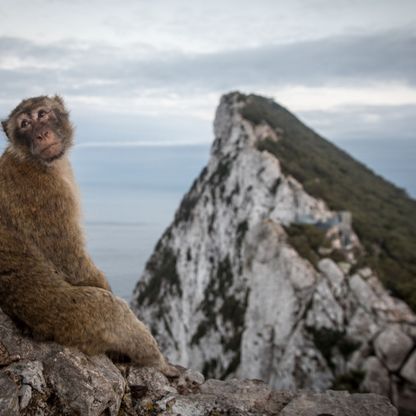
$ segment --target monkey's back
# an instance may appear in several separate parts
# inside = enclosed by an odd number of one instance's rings
[[[79,208],[68,160],[51,168],[39,165],[27,160],[19,160],[11,151],[6,150],[0,159],[0,219],[4,232],[16,233],[20,239],[35,247],[63,273],[72,273],[82,257],[85,244],[79,222]]]

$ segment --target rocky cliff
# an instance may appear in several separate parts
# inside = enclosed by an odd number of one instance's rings
[[[162,374],[151,368],[139,368],[124,364],[115,364],[105,356],[89,357],[73,348],[65,348],[57,344],[36,342],[29,336],[25,336],[0,309],[0,416],[75,416],[142,416],[173,415],[189,416],[250,415],[313,416],[320,414],[359,416],[397,416],[397,411],[384,396],[372,394],[358,394],[350,395],[346,392],[302,393],[275,391],[262,382],[253,380],[232,380],[225,382],[217,380],[205,380],[199,372],[182,369],[179,378],[169,380]]]
[[[335,176],[328,177],[328,169],[337,168],[344,177],[349,175],[344,155],[338,163],[314,163],[316,152],[329,148],[328,159],[335,150],[278,105],[260,97],[232,93],[223,97],[217,111],[214,126],[215,137],[209,162],[184,198],[176,213],[174,221],[159,241],[134,294],[132,306],[143,320],[148,323],[171,361],[198,369],[208,376],[228,379],[235,377],[260,379],[279,389],[306,389],[314,391],[336,388],[380,393],[389,397],[403,412],[416,409],[416,317],[404,302],[391,296],[377,278],[387,270],[376,265],[396,264],[399,257],[386,263],[382,244],[376,245],[371,233],[356,235],[355,224],[365,229],[365,218],[356,203],[357,191],[349,188]],[[369,192],[376,193],[380,178],[372,179],[370,171],[363,169],[357,181],[370,184]],[[337,204],[323,199],[326,189],[331,189]],[[390,193],[402,197],[398,190],[387,188]],[[405,202],[403,211],[413,207]],[[380,222],[390,223],[380,214]],[[406,274],[413,267],[405,264]],[[401,269],[396,268],[399,279]]]

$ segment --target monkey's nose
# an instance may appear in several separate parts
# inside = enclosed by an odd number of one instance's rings
[[[40,141],[47,140],[49,135],[49,131],[45,130],[47,131],[44,131],[40,133],[36,136],[37,141]]]

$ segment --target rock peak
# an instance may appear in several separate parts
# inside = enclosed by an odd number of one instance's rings
[[[239,377],[261,379],[278,389],[307,389],[318,391],[334,388],[377,392],[387,395],[402,409],[413,409],[416,398],[415,381],[409,375],[414,365],[416,335],[415,331],[416,319],[409,307],[399,299],[393,298],[380,282],[378,273],[365,262],[367,240],[361,241],[354,230],[361,212],[337,195],[349,182],[327,174],[332,167],[321,154],[327,155],[338,169],[345,169],[351,164],[359,169],[362,182],[368,179],[379,185],[366,169],[312,131],[281,106],[266,98],[234,92],[221,97],[214,124],[215,137],[209,162],[184,198],[175,215],[175,220],[161,238],[136,288],[132,305],[142,319],[149,324],[170,359],[185,366],[192,366],[210,377],[223,378]],[[336,197],[326,198],[317,196],[320,190],[330,189]],[[311,164],[318,156],[324,161],[320,164]],[[350,189],[350,200],[356,197],[356,190]]]

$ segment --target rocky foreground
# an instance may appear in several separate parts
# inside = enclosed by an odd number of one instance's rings
[[[88,357],[75,349],[63,347],[54,343],[42,343],[22,334],[8,317],[0,311],[0,416],[27,415],[47,416],[52,415],[110,416],[161,415],[202,416],[236,415],[329,416],[394,416],[398,413],[386,397],[374,394],[350,394],[346,392],[329,391],[322,393],[277,391],[258,380],[235,380],[221,381],[212,379],[206,381],[199,372],[183,369],[179,378],[170,380],[152,368],[139,368],[124,364],[115,364],[106,356]]]

